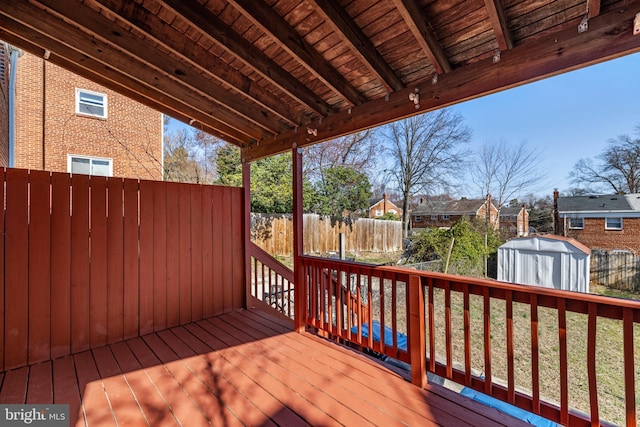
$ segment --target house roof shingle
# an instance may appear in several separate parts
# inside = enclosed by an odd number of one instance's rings
[[[523,207],[522,206],[518,206],[516,207],[503,207],[500,211],[500,217],[504,216],[517,215],[522,211]]]
[[[622,211],[635,211],[640,210],[640,200],[638,200],[639,194],[631,194],[627,195],[598,195],[584,196],[562,197],[558,197],[558,208],[559,212],[599,212]]]
[[[460,200],[439,200],[427,201],[421,204],[413,210],[413,214],[443,214],[466,215],[475,215],[485,202],[485,199],[462,199]]]

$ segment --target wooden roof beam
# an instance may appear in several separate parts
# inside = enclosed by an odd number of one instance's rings
[[[48,38],[56,41],[102,64],[98,69],[111,69],[144,85],[150,86],[180,102],[190,106],[200,112],[198,120],[212,124],[224,124],[224,128],[231,128],[236,130],[238,134],[244,134],[252,139],[261,139],[270,135],[261,128],[239,117],[232,114],[226,109],[218,108],[211,102],[200,95],[179,85],[168,76],[143,64],[138,63],[135,57],[131,57],[120,50],[89,35],[77,28],[81,26],[70,25],[31,3],[8,0],[0,0],[0,13],[44,35]]]
[[[0,39],[19,47],[39,57],[43,57],[45,50],[49,52],[48,62],[57,65],[74,73],[111,89],[121,94],[184,122],[188,123],[193,119],[198,121],[198,127],[204,131],[241,147],[247,146],[253,140],[220,123],[214,128],[209,125],[209,118],[190,107],[165,96],[151,88],[146,87],[89,58],[52,39],[43,34],[14,21],[0,14]]]
[[[588,6],[588,10],[589,18],[593,18],[598,16],[600,14],[601,2],[600,0],[587,0]]]
[[[342,35],[342,40],[346,43],[350,45],[352,50],[386,88],[390,92],[403,89],[405,86],[400,78],[380,54],[368,38],[356,24],[350,16],[341,8],[336,7],[334,1],[328,0],[307,0],[310,4],[323,13],[336,32]]]
[[[299,147],[313,144],[411,116],[431,111],[569,71],[636,52],[640,52],[640,37],[633,35],[633,22],[640,5],[640,1],[636,0],[623,10],[617,8],[590,20],[589,31],[581,33],[576,32],[575,20],[569,21],[563,30],[547,34],[530,43],[522,43],[505,52],[497,64],[490,58],[454,70],[442,76],[434,86],[430,79],[389,95],[389,99],[376,99],[362,106],[353,107],[351,113],[339,112],[319,122],[308,124],[310,128],[317,130],[317,135],[310,135],[305,132],[291,132],[281,135],[271,144],[254,144],[243,150],[243,157],[247,162],[291,149],[294,143]],[[407,97],[417,89],[420,95],[420,108],[416,109],[413,103]]]
[[[320,80],[335,93],[345,99],[351,106],[363,104],[367,100],[364,96],[335,70],[327,60],[321,55],[302,37],[271,7],[262,0],[228,0],[232,5],[241,11],[252,23],[279,43],[277,44],[304,66],[310,72]]]
[[[425,16],[413,0],[393,0],[394,4],[422,49],[425,53],[438,74],[450,72],[452,68],[442,48],[439,43],[435,34],[428,24]]]
[[[508,28],[506,17],[502,3],[502,0],[484,0],[485,6],[498,43],[499,49],[503,51],[513,48],[513,40],[510,32]]]
[[[219,46],[251,68],[261,76],[286,93],[298,102],[321,116],[325,116],[334,111],[332,107],[306,87],[290,77],[288,72],[281,67],[257,48],[234,32],[232,28],[227,25],[199,3],[193,0],[156,0],[162,5],[172,10],[200,31],[208,36]]]
[[[186,67],[180,60],[155,49],[151,49],[140,43],[140,39],[130,32],[120,28],[112,21],[103,15],[95,12],[84,4],[68,1],[61,2],[57,0],[38,0],[39,3],[58,14],[76,22],[82,21],[82,27],[90,33],[98,34],[109,43],[120,48],[144,63],[159,70],[194,91],[216,103],[223,109],[235,114],[273,134],[279,133],[284,130],[282,124],[274,117],[263,114],[254,107],[241,102],[240,98],[217,85],[212,84],[210,80]],[[236,119],[227,113],[218,113],[220,118],[231,123]],[[91,20],[82,20],[87,16],[94,16]]]
[[[181,60],[200,70],[204,74],[209,76],[219,83],[229,85],[244,97],[294,126],[300,126],[302,122],[299,112],[295,112],[287,106],[280,102],[276,102],[273,94],[267,91],[261,86],[255,83],[196,43],[185,42],[184,34],[180,32],[170,25],[135,2],[120,0],[91,0],[96,4],[112,13],[125,23],[144,33],[146,37],[163,47]],[[163,34],[162,39],[154,35]]]

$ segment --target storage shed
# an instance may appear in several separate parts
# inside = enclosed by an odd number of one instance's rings
[[[589,292],[590,262],[590,249],[574,239],[553,235],[546,235],[542,236],[534,236],[512,239],[498,248],[498,280],[522,284],[526,284],[571,291]]]

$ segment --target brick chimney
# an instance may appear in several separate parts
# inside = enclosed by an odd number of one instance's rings
[[[553,214],[552,212],[554,234],[560,236],[564,235],[564,231],[561,223],[560,222],[558,204],[559,193],[557,187],[553,193]]]
[[[383,193],[383,215],[387,213],[387,209],[388,197],[387,193]]]

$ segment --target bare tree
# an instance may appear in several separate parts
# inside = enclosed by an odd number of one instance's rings
[[[386,137],[388,141],[387,151],[393,163],[392,168],[388,171],[395,182],[403,198],[402,215],[404,233],[405,238],[408,232],[409,218],[409,201],[411,196],[418,193],[432,193],[447,185],[462,168],[465,162],[466,149],[462,147],[470,139],[471,131],[463,122],[462,116],[448,109],[438,111],[416,116],[389,124],[386,128]]]
[[[184,128],[169,132],[165,131],[164,144],[164,179],[168,181],[190,182],[195,183],[212,184],[217,176],[215,161],[216,155],[216,147],[222,143],[219,139],[196,129]]]
[[[574,169],[570,174],[573,184],[588,184],[596,186],[595,190],[604,189],[610,189],[617,194],[636,193],[640,192],[640,124],[636,128],[637,138],[633,138],[628,135],[621,135],[614,139],[610,139],[607,146],[601,154],[596,157],[600,161],[599,165],[590,159],[581,159],[575,164]]]
[[[374,168],[376,164],[380,150],[374,130],[369,129],[364,131],[355,133],[319,144],[312,145],[305,148],[305,154],[304,171],[307,177],[313,181],[323,180],[323,171],[334,166],[345,166],[357,171],[368,175]]]
[[[483,198],[490,194],[497,204],[498,212],[506,204],[513,199],[521,196],[527,192],[535,191],[545,175],[537,150],[528,147],[526,143],[512,144],[502,139],[496,142],[487,142],[480,147],[477,152],[477,160],[471,164],[471,173],[472,181],[480,191]]]

